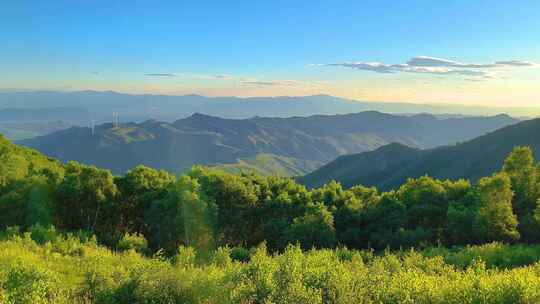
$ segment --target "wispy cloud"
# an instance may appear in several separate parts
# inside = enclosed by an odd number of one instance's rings
[[[322,87],[330,85],[330,83],[323,81],[316,81],[294,80],[269,80],[247,79],[242,80],[238,83],[243,86],[248,86],[267,87],[271,86],[292,87]]]
[[[441,67],[464,68],[471,68],[475,69],[480,68],[490,68],[498,66],[496,63],[480,64],[482,63],[464,63],[456,61],[445,59],[433,57],[425,56],[420,56],[410,59],[406,64],[410,66],[421,67]]]
[[[496,63],[497,65],[510,66],[522,67],[525,66],[538,66],[538,64],[532,62],[526,61],[514,60],[511,60],[507,61],[497,61]]]
[[[274,81],[241,81],[240,83],[241,85],[252,86],[274,86],[279,85],[279,83]]]
[[[414,73],[440,75],[457,75],[476,78],[468,78],[468,80],[473,79],[477,81],[496,78],[495,73],[491,71],[493,68],[512,67],[528,67],[537,66],[536,64],[528,61],[514,60],[499,61],[492,63],[465,63],[447,59],[425,56],[419,56],[410,59],[405,64],[387,64],[379,62],[350,62],[322,64],[316,64],[313,66],[338,66],[360,70],[364,70],[379,73]]]
[[[212,75],[212,78],[216,79],[220,79],[227,80],[234,78],[230,75],[226,74],[215,74],[217,75]]]
[[[154,77],[176,77],[176,74],[170,73],[148,73],[146,74],[145,75],[145,76]]]

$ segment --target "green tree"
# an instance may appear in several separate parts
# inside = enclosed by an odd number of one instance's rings
[[[427,176],[424,176],[417,179],[409,179],[405,184],[401,186],[397,192],[397,198],[404,203],[407,209],[407,213],[408,219],[407,228],[414,229],[420,227],[427,231],[432,233],[433,237],[433,241],[442,239],[444,231],[446,227],[446,218],[449,202],[447,192],[444,183]]]
[[[334,246],[336,239],[334,225],[334,220],[332,215],[322,203],[309,205],[305,215],[299,217],[294,220],[287,233],[289,242],[294,243],[298,242],[303,249],[320,248],[330,248]]]
[[[52,224],[52,214],[54,198],[53,194],[54,186],[49,184],[47,177],[38,175],[34,175],[22,180],[11,182],[9,187],[6,189],[4,194],[0,196],[0,227],[4,227],[17,225],[26,228],[35,224],[39,224],[46,226]]]
[[[59,227],[66,229],[76,230],[81,229],[96,233],[105,237],[113,237],[109,234],[115,234],[118,220],[116,212],[116,206],[115,201],[118,191],[110,171],[101,169],[91,166],[85,166],[75,162],[71,162],[66,165],[66,171],[64,180],[60,184],[56,192],[56,204],[55,208]]]
[[[356,214],[357,218],[357,223],[344,232],[340,237],[341,241],[348,246],[355,248],[369,248],[382,249],[396,244],[396,236],[405,226],[407,222],[407,211],[405,206],[397,197],[396,192],[389,192],[383,194],[378,202],[374,204],[366,206],[366,208]]]
[[[218,211],[217,216],[217,226],[220,234],[218,238],[220,244],[235,246],[244,246],[249,247],[253,245],[252,235],[254,231],[261,231],[260,220],[255,216],[258,205],[258,187],[248,178],[241,176],[234,175],[217,170],[196,167],[188,174],[191,178],[196,179],[200,186],[200,191],[209,199],[216,203]]]
[[[447,230],[447,240],[449,244],[456,245],[471,244],[479,242],[476,229],[477,217],[479,206],[479,201],[478,192],[471,190],[461,199],[450,203],[447,214],[447,219],[448,223]]]
[[[345,195],[343,197],[348,197],[342,205],[333,212],[335,223],[337,237],[340,243],[349,247],[354,248],[365,247],[367,244],[367,240],[361,237],[363,224],[365,219],[364,215],[366,211],[375,207],[379,202],[381,198],[378,192],[375,188],[369,188],[361,186],[355,186],[346,191],[353,196]]]
[[[506,159],[504,163],[503,170],[510,178],[514,195],[512,204],[514,212],[518,216],[519,225],[518,227],[523,239],[527,241],[532,241],[537,240],[540,233],[540,226],[534,218],[534,213],[539,198],[538,171],[534,163],[534,159],[532,151],[529,147],[516,147]]]
[[[477,188],[479,199],[479,207],[477,219],[479,237],[484,241],[505,241],[509,242],[518,240],[520,237],[517,227],[518,223],[516,215],[512,212],[512,203],[513,193],[511,187],[511,181],[507,174],[503,173],[499,173],[489,177],[482,178],[479,182]]]
[[[216,239],[216,234],[217,209],[215,203],[207,197],[200,190],[200,186],[196,179],[186,176],[181,176],[175,184],[171,186],[166,197],[153,203],[147,214],[146,219],[149,225],[148,239],[152,248],[156,249],[163,248],[169,253],[173,254],[180,245],[196,248],[201,252],[206,252],[215,247]]]
[[[312,201],[310,192],[303,186],[296,183],[291,179],[287,178],[268,177],[262,188],[259,192],[259,199],[261,202],[257,207],[255,216],[259,223],[254,226],[261,227],[262,231],[255,229],[253,232],[254,236],[251,242],[252,245],[257,245],[266,240],[267,247],[271,250],[280,250],[285,248],[287,244],[287,237],[285,234],[295,218],[299,217],[305,214],[308,204]],[[257,183],[262,186],[261,182]]]
[[[132,170],[128,171],[126,175],[115,179],[115,183],[117,186],[120,194],[119,201],[119,206],[121,217],[120,229],[128,232],[143,233],[147,232],[147,226],[144,220],[144,216],[150,207],[152,202],[163,199],[167,194],[167,192],[171,185],[175,181],[175,177],[164,171],[155,170],[141,165],[136,167]]]

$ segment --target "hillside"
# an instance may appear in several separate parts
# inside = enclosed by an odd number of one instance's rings
[[[461,144],[425,150],[414,149],[398,144],[389,145],[372,152],[342,156],[313,172],[300,178],[299,181],[311,187],[316,187],[332,180],[337,180],[347,186],[358,184],[380,187],[382,189],[390,189],[402,183],[408,178],[418,177],[426,174],[436,178],[448,178],[452,179],[467,178],[475,181],[483,176],[487,176],[501,168],[505,158],[515,146],[530,146],[536,153],[535,157],[539,157],[540,145],[540,119],[534,119],[503,128]]]
[[[362,112],[357,114],[334,115],[320,115],[305,117],[277,118],[227,119],[206,115],[198,114],[170,123],[149,120],[142,123],[129,123],[114,127],[110,123],[97,126],[93,135],[89,128],[77,127],[19,142],[63,161],[74,160],[110,169],[117,173],[124,172],[137,165],[142,164],[174,172],[183,171],[195,164],[211,165],[235,164],[242,160],[255,158],[260,154],[270,154],[277,157],[298,160],[285,164],[287,175],[293,175],[306,170],[305,162],[310,162],[309,168],[313,168],[313,164],[329,162],[339,155],[370,151],[395,141],[416,148],[430,148],[469,139],[516,122],[513,118],[503,115],[488,117],[439,119],[431,115],[399,116],[375,112]]]
[[[231,173],[239,174],[240,173],[256,173],[262,175],[293,176],[298,176],[306,174],[320,167],[322,163],[316,161],[304,160],[269,154],[261,153],[253,157],[239,159],[236,163],[224,164],[217,164],[215,167]]]
[[[8,180],[24,180],[29,176],[38,172],[46,171],[50,173],[56,172],[60,175],[63,170],[60,163],[56,160],[47,157],[35,150],[15,145],[0,134],[0,188],[3,187]],[[3,207],[0,203],[0,209]]]

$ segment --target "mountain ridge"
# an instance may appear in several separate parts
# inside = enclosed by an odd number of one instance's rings
[[[111,91],[102,91],[89,90],[85,91],[42,91],[0,92],[0,108],[34,108],[79,107],[88,112],[90,117],[98,122],[104,122],[110,119],[112,112],[117,112],[123,121],[143,121],[149,118],[155,118],[166,121],[173,121],[179,117],[186,117],[196,112],[227,118],[249,118],[257,116],[276,117],[306,116],[320,114],[330,115],[352,113],[371,110],[389,113],[402,114],[428,112],[434,114],[463,114],[476,116],[483,115],[494,115],[504,112],[517,116],[540,115],[540,108],[516,108],[508,107],[504,108],[475,106],[465,106],[412,103],[382,102],[363,101],[344,98],[324,94],[301,96],[245,97],[224,96],[220,97],[210,97],[193,94],[184,95],[144,94],[130,94]],[[89,121],[83,120],[80,125],[87,125]]]
[[[441,179],[456,179],[465,178],[476,182],[480,177],[490,175],[501,167],[505,158],[515,146],[529,146],[536,152],[536,157],[540,157],[540,138],[536,135],[540,133],[540,119],[533,119],[504,127],[486,134],[459,144],[443,146],[431,149],[414,151],[406,160],[401,157],[404,147],[393,144],[394,149],[384,155],[382,159],[375,157],[382,155],[381,151],[390,148],[382,147],[372,152],[362,153],[340,157],[309,174],[298,178],[300,182],[310,187],[314,187],[332,179],[342,183],[347,187],[357,184],[363,184],[369,186],[375,186],[386,190],[391,189],[404,182],[408,178],[414,178],[426,175]],[[378,162],[386,163],[392,162],[393,166],[389,169],[378,164]]]
[[[93,133],[89,127],[74,127],[36,138],[24,140],[18,143],[35,148],[48,155],[64,161],[74,160],[110,169],[117,173],[122,173],[139,164],[177,172],[185,170],[196,164],[208,165],[233,164],[248,160],[255,164],[257,154],[275,155],[270,160],[264,159],[263,163],[284,164],[288,166],[295,163],[301,166],[289,172],[305,172],[306,168],[313,169],[311,165],[305,167],[301,161],[307,161],[311,164],[321,164],[331,161],[340,155],[374,150],[391,142],[396,142],[419,148],[429,148],[468,139],[518,121],[507,116],[471,118],[455,120],[433,118],[429,120],[370,111],[343,115],[317,115],[304,117],[276,118],[261,117],[246,119],[230,119],[197,113],[170,123],[156,120],[146,120],[140,123],[123,123],[118,126],[108,123],[97,125]],[[449,124],[462,126],[447,130]]]

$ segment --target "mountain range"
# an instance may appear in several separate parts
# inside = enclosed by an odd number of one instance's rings
[[[352,114],[336,115],[317,115],[305,117],[273,118],[226,119],[197,113],[171,123],[154,120],[148,120],[141,123],[101,124],[92,129],[87,127],[75,127],[19,142],[63,161],[74,160],[110,169],[116,173],[122,173],[139,164],[180,173],[196,164],[219,166],[232,171],[251,169],[267,174],[300,175],[311,171],[341,155],[369,151],[394,142],[420,149],[426,149],[468,140],[499,128],[518,122],[505,114],[491,117],[438,118],[427,114],[401,116],[369,111]]]
[[[377,111],[398,114],[423,113],[442,114],[493,115],[500,113],[509,113],[516,117],[540,114],[540,108],[513,108],[481,107],[450,105],[431,105],[407,103],[374,102],[353,100],[325,95],[321,95],[290,97],[286,96],[274,97],[252,97],[248,98],[230,97],[206,97],[198,95],[179,95],[125,94],[112,91],[76,91],[72,92],[52,91],[5,91],[0,93],[0,121],[11,120],[22,115],[15,110],[32,110],[49,111],[46,116],[36,111],[23,114],[27,119],[38,120],[50,119],[71,122],[78,120],[78,125],[87,126],[94,120],[98,123],[110,122],[113,112],[117,113],[124,122],[131,121],[140,122],[150,119],[172,122],[179,118],[187,117],[195,113],[200,113],[227,118],[243,119],[256,116],[279,117],[344,114],[365,111]],[[10,112],[14,115],[4,115]]]
[[[390,144],[369,152],[342,156],[311,173],[299,178],[298,181],[310,187],[317,187],[334,179],[347,187],[358,184],[369,186],[376,186],[383,190],[387,190],[397,187],[409,178],[413,178],[427,175],[442,179],[457,179],[464,178],[476,181],[481,177],[490,175],[502,167],[505,157],[517,146],[527,146],[533,149],[536,158],[540,157],[540,119],[533,119],[502,128],[466,142],[458,144],[423,150],[396,143]]]

